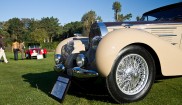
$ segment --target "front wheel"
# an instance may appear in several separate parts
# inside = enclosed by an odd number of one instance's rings
[[[155,72],[156,72],[155,68],[155,64],[153,58],[149,52],[143,47],[134,45],[133,45],[125,48],[121,51],[114,65],[113,66],[112,70],[108,77],[106,78],[106,82],[108,90],[113,99],[119,103],[130,102],[136,101],[141,99],[145,97],[151,88],[153,83],[155,79]]]

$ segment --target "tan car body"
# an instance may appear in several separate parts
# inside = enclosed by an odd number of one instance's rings
[[[134,44],[146,45],[152,49],[156,54],[159,60],[160,65],[161,69],[161,73],[165,76],[169,76],[182,75],[182,63],[181,65],[182,59],[181,41],[182,31],[182,25],[176,24],[156,24],[148,25],[139,25],[128,28],[124,28],[123,26],[115,27],[107,27],[107,28],[109,32],[106,36],[105,35],[99,44],[96,53],[96,64],[98,68],[98,72],[100,72],[102,76],[107,77],[111,71],[114,63],[120,52],[124,48],[129,45]],[[74,51],[71,53],[78,53],[81,51],[85,51],[85,47],[80,40],[73,41],[73,38],[79,38],[77,37],[72,37],[67,39],[66,39],[60,43],[58,45],[56,49],[56,54],[61,54],[61,50],[62,46],[63,46],[69,42],[72,41],[74,42]],[[171,33],[169,34],[175,34],[176,36],[174,37],[170,36],[166,36],[160,37],[163,35]],[[79,37],[80,39],[86,37]],[[155,29],[152,28],[155,27]],[[160,32],[163,31],[163,33]]]
[[[117,57],[122,49],[129,45],[134,44],[146,45],[153,49],[157,55],[158,56],[161,68],[161,71],[164,76],[182,75],[182,63],[181,65],[182,59],[182,51],[180,48],[182,32],[182,25],[176,25],[156,25],[146,25],[146,28],[143,24],[142,27],[138,26],[136,26],[132,29],[133,28],[117,29],[117,28],[112,31],[114,29],[108,29],[113,32],[111,32],[106,35],[101,41],[99,44],[96,54],[96,60],[99,71],[104,77],[108,76]],[[164,27],[167,29],[165,34],[171,30],[172,28],[173,30],[174,28],[173,33],[177,34],[176,38],[174,38],[170,40],[165,39],[164,37],[160,38],[159,35],[152,34],[151,32],[157,29],[157,26],[160,32],[161,28],[164,32]],[[176,45],[172,45],[171,43],[174,43],[174,41]],[[151,28],[155,26],[155,29]],[[163,34],[162,32],[161,35]]]

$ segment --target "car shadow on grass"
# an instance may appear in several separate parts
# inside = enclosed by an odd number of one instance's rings
[[[100,80],[101,79],[96,80],[96,82],[91,81],[93,80],[88,80],[84,82],[75,80],[76,79],[72,79],[71,87],[70,88],[68,92],[68,94],[76,96],[80,98],[85,98],[89,100],[100,101],[114,104],[115,103],[116,103],[110,96],[107,90],[106,86],[105,81],[104,79]]]
[[[156,78],[154,83],[158,83],[163,82],[163,80],[173,79],[177,78],[181,78],[182,76],[160,76],[156,77]]]
[[[23,77],[25,82],[27,82],[33,87],[42,91],[47,94],[50,94],[52,88],[57,78],[56,75],[56,73],[52,71],[48,72],[38,73],[29,73],[21,76]]]
[[[72,79],[71,84],[68,90],[67,94],[75,96],[79,98],[86,98],[84,99],[99,101],[104,102],[115,103],[112,99],[108,94],[109,94],[105,86],[106,85],[97,85],[93,84],[93,86],[89,80],[86,84],[86,82],[80,84],[79,82]],[[51,92],[54,85],[56,81],[58,76],[56,72],[52,71],[48,72],[38,73],[29,73],[21,76],[24,78],[24,81],[29,83],[32,87],[42,91],[46,94],[51,97]],[[87,83],[90,82],[90,85]]]

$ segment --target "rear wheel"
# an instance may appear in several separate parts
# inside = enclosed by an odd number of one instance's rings
[[[47,56],[47,54],[43,54],[43,57],[46,58]]]
[[[145,97],[149,91],[155,79],[155,64],[153,59],[150,53],[144,48],[140,46],[133,45],[127,47],[122,50],[114,65],[112,70],[108,77],[106,78],[106,82],[108,90],[113,99],[119,103],[130,102],[136,101],[141,99]]]

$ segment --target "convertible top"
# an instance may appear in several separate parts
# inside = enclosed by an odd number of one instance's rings
[[[168,18],[176,16],[181,16],[182,14],[182,2],[178,2],[180,3],[177,3],[165,6],[158,8],[155,9],[147,12],[143,14],[143,16],[147,16],[148,15],[156,17],[160,17],[165,15],[165,17],[169,17]]]

